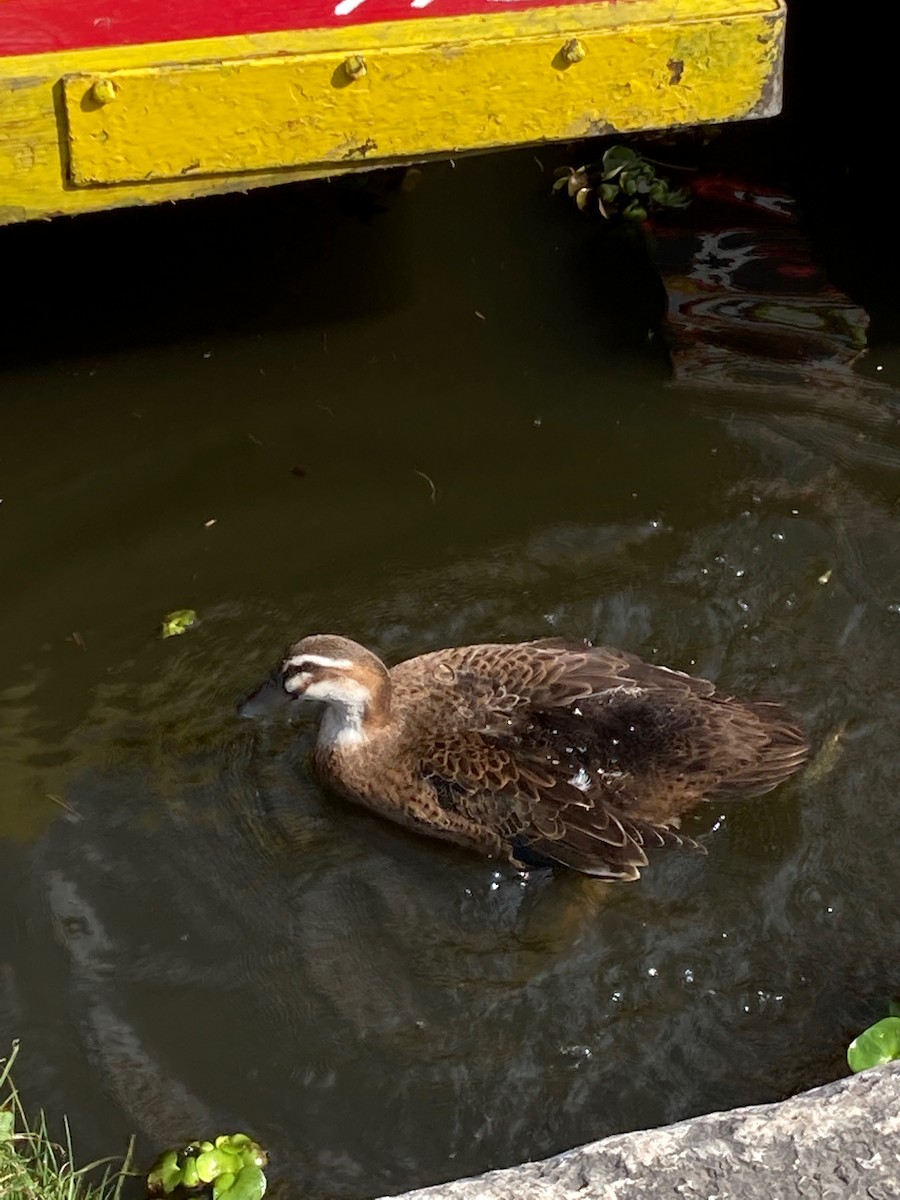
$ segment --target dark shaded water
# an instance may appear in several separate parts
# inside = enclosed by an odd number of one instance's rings
[[[31,1100],[70,1114],[84,1152],[108,1152],[135,1129],[144,1156],[187,1134],[247,1128],[266,1144],[294,1195],[364,1197],[535,1157],[612,1132],[777,1097],[843,1073],[843,1046],[900,983],[896,890],[900,676],[899,442],[896,403],[858,409],[830,398],[707,397],[666,389],[666,356],[643,336],[657,312],[641,260],[623,258],[547,195],[547,178],[525,154],[429,168],[413,193],[350,183],[1,235],[24,263],[34,245],[62,256],[85,289],[73,334],[47,307],[31,322],[27,303],[2,381],[3,638],[0,642],[0,1039],[23,1038],[20,1081]],[[689,825],[709,856],[658,856],[641,882],[609,890],[571,878],[529,882],[462,853],[410,837],[322,794],[305,765],[313,726],[268,733],[233,716],[234,703],[293,637],[316,630],[349,633],[394,660],[446,644],[558,634],[611,642],[749,694],[776,694],[806,721],[821,755],[811,770],[772,796],[699,815]],[[196,607],[200,627],[165,643],[154,632],[167,610]],[[887,383],[900,380],[900,350],[884,338],[865,367]]]

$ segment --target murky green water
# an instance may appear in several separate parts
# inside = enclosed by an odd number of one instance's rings
[[[0,645],[0,1039],[23,1038],[20,1079],[30,1099],[70,1113],[84,1152],[108,1152],[136,1130],[144,1156],[189,1133],[248,1128],[268,1146],[293,1195],[364,1197],[540,1156],[594,1137],[737,1104],[769,1100],[843,1073],[843,1046],[900,983],[896,899],[900,677],[899,443],[896,404],[874,409],[811,393],[806,402],[701,397],[665,388],[665,354],[642,340],[644,280],[547,195],[547,180],[529,154],[432,167],[411,194],[337,185],[0,235],[25,265],[38,247],[65,265],[54,295],[39,304],[30,288],[6,347],[0,449],[3,623]],[[234,705],[290,639],[310,631],[345,632],[395,659],[446,644],[558,633],[615,643],[748,694],[777,694],[804,719],[826,758],[776,794],[692,819],[709,857],[658,856],[640,883],[608,890],[570,878],[528,883],[472,856],[410,837],[321,793],[304,764],[313,725],[268,733],[233,716]],[[188,605],[200,610],[200,627],[166,643],[153,636],[163,613]],[[898,348],[881,343],[875,354],[884,381],[900,380]]]

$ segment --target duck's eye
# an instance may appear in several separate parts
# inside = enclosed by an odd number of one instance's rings
[[[299,674],[311,674],[313,670],[313,665],[305,660],[297,665],[296,669]]]
[[[310,669],[310,664],[306,663],[295,664],[287,662],[283,671],[282,682],[284,689],[289,693],[296,693],[304,690],[309,681]]]

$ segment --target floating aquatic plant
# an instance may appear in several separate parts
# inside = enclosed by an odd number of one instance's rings
[[[198,619],[196,611],[192,609],[183,609],[174,611],[166,615],[162,622],[161,631],[162,638],[166,638],[181,635],[196,623]]]
[[[162,1154],[146,1177],[149,1195],[179,1196],[203,1194],[217,1200],[227,1194],[229,1200],[261,1200],[266,1190],[266,1178],[262,1168],[267,1164],[267,1155],[260,1145],[244,1133],[218,1136],[214,1141],[194,1141],[180,1148],[171,1148]]]
[[[629,147],[616,144],[605,151],[600,163],[575,168],[561,167],[553,191],[565,190],[581,211],[595,209],[607,220],[618,218],[626,221],[639,222],[646,220],[654,210],[685,207],[689,201],[688,189],[672,186],[666,178],[658,173],[655,164]]]
[[[900,1001],[894,1000],[890,1003],[890,1015],[878,1021],[853,1039],[847,1050],[847,1060],[852,1071],[857,1072],[900,1059]]]

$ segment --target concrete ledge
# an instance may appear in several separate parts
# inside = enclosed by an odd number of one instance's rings
[[[831,1083],[783,1102],[716,1113],[657,1129],[614,1136],[542,1161],[404,1194],[399,1200],[568,1200],[632,1200],[669,1197],[691,1200],[775,1200],[802,1197],[818,1200],[892,1200],[900,1199],[900,1062]]]

